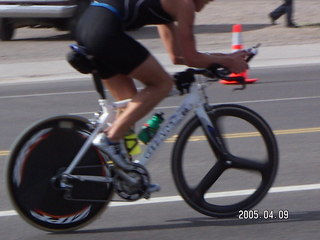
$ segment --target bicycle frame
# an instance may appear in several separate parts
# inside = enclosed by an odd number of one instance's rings
[[[212,125],[205,110],[205,105],[208,105],[206,93],[203,91],[209,81],[204,81],[202,82],[197,79],[192,84],[190,88],[190,92],[184,100],[180,107],[177,110],[158,131],[155,137],[151,140],[139,161],[140,165],[146,165],[154,152],[163,141],[168,138],[169,135],[175,127],[179,125],[181,122],[192,109],[195,109],[195,113],[199,118],[211,143],[215,143],[214,136],[215,133]],[[97,71],[93,70],[92,74],[97,92],[99,93],[102,99],[98,100],[102,111],[102,115],[97,120],[95,129],[85,143],[64,173],[64,175],[71,175],[72,172],[91,145],[96,136],[105,129],[108,124],[112,124],[115,118],[115,109],[119,107],[125,107],[130,100],[130,99],[110,104],[106,101],[104,89],[101,83],[99,75]],[[214,71],[217,78],[232,79],[226,76],[230,73],[224,69],[221,71]],[[251,54],[248,58],[247,61],[251,60],[257,53],[257,49],[261,44],[256,44],[258,45],[246,50]],[[233,80],[239,81],[238,77],[233,78]],[[200,74],[203,74],[203,70],[200,70]],[[244,86],[239,89],[244,89],[245,85]],[[79,53],[79,50],[75,51]]]
[[[142,157],[138,160],[140,164],[145,165],[148,163],[156,149],[160,146],[160,144],[168,138],[173,129],[180,125],[180,124],[186,117],[192,109],[198,117],[203,120],[207,123],[211,125],[207,115],[204,109],[204,105],[207,104],[207,98],[204,91],[204,85],[199,83],[194,83],[191,88],[189,93],[180,106],[168,119],[160,128],[157,133],[147,146],[146,150],[142,153]]]
[[[160,128],[157,133],[147,146],[144,152],[140,154],[139,164],[144,165],[148,163],[156,149],[160,146],[160,144],[168,138],[173,129],[177,127],[193,108],[195,113],[203,123],[203,126],[213,127],[205,110],[205,105],[208,104],[206,94],[204,90],[207,84],[198,80],[191,85],[190,91],[183,101],[179,108],[170,116]],[[115,117],[115,110],[121,107],[125,107],[131,100],[129,99],[117,102],[110,103],[105,99],[100,99],[99,102],[102,112],[96,122],[96,127],[66,170],[61,174],[64,176],[73,178],[77,178],[72,172],[91,145],[95,137],[114,121]],[[101,177],[86,176],[82,176],[80,180],[95,181],[100,181],[111,182],[108,179],[102,180]],[[177,95],[177,91],[175,91],[173,96]]]

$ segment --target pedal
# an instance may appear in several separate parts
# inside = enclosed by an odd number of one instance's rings
[[[160,185],[158,184],[149,184],[147,191],[149,193],[157,192],[160,191]]]
[[[160,185],[156,184],[149,184],[147,191],[143,196],[143,198],[148,199],[151,197],[151,193],[157,192],[160,191]]]

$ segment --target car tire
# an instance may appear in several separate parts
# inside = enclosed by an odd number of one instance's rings
[[[0,39],[3,41],[7,41],[11,40],[14,34],[14,26],[10,21],[9,19],[0,19]]]

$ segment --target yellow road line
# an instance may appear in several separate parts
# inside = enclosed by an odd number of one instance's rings
[[[309,133],[320,132],[320,127],[316,127],[312,128],[304,128],[296,129],[280,130],[275,130],[274,133],[276,135],[294,134],[307,133]]]
[[[1,151],[0,149],[0,156],[7,156],[9,153],[9,151]]]
[[[273,131],[275,135],[285,135],[294,134],[311,133],[320,132],[320,127],[316,127],[312,128],[303,128],[295,129],[281,130],[277,130]],[[237,133],[227,134],[226,133],[224,137],[229,138],[241,138],[252,137],[256,137],[260,135],[258,132],[243,132],[241,133]],[[191,136],[190,141],[202,141],[206,140],[205,136]],[[174,135],[166,140],[165,142],[168,143],[172,143],[176,141],[177,135]],[[7,150],[0,150],[0,156],[5,156],[9,155],[9,151]]]
[[[276,130],[272,132],[276,135],[301,134],[302,133],[309,133],[320,132],[320,127],[315,127],[313,128],[302,128],[296,129],[280,130]],[[240,133],[236,133],[226,134],[223,136],[226,138],[236,138],[255,137],[259,136],[261,135],[257,132],[244,132]],[[189,139],[192,141],[202,141],[206,139],[205,136],[193,136]],[[171,143],[176,141],[177,135],[175,135],[170,138],[169,138],[164,142]]]

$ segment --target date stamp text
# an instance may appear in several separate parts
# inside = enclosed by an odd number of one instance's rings
[[[289,219],[289,211],[287,210],[266,210],[260,211],[256,209],[251,209],[253,210],[240,210],[238,215],[238,219],[243,220],[253,220],[257,219],[266,220],[270,220],[274,219],[279,220],[285,220]]]

